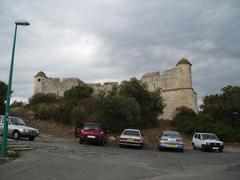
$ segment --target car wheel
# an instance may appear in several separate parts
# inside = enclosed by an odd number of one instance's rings
[[[20,135],[19,130],[18,132],[17,130],[13,132],[13,138],[16,140],[18,140]]]
[[[82,142],[80,138],[79,140],[79,144],[83,144],[83,140]]]
[[[206,149],[204,145],[203,144],[202,147],[202,151],[204,151],[205,153]]]
[[[101,143],[100,141],[100,146],[105,146],[103,145],[105,144],[103,140]]]
[[[196,145],[195,147],[194,143],[192,143],[193,149],[194,150],[196,150]]]
[[[223,151],[222,147],[221,149],[220,147],[219,152],[222,153]]]
[[[119,144],[119,147],[122,148],[124,146],[121,144]]]
[[[142,143],[139,148],[142,149],[143,147],[143,143]]]
[[[30,137],[29,138],[30,141],[34,141],[35,137],[32,136]]]
[[[159,151],[163,151],[163,148],[159,146],[158,149]]]

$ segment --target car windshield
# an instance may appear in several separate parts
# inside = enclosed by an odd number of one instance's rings
[[[11,119],[11,123],[15,125],[21,125],[25,126],[25,124],[23,120],[19,118],[13,117],[9,118]]]
[[[84,124],[83,129],[86,130],[101,130],[100,126],[98,125],[100,124]]]
[[[178,132],[172,131],[165,131],[164,133],[163,131],[163,136],[174,137],[180,137],[180,134]]]
[[[214,134],[202,134],[202,139],[204,140],[208,139],[213,140],[218,140],[217,136]]]
[[[134,136],[140,136],[140,135],[139,131],[131,130],[125,130],[123,133],[123,135]]]

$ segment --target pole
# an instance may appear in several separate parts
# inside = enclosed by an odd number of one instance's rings
[[[10,99],[12,91],[11,92],[12,80],[13,68],[14,62],[15,46],[16,42],[17,30],[17,24],[15,24],[14,40],[13,43],[12,54],[10,68],[9,78],[8,85],[7,95],[6,102],[5,115],[3,121],[4,121],[3,136],[2,141],[2,145],[1,152],[2,158],[6,158],[7,156],[7,145],[8,127],[9,118],[10,106]]]

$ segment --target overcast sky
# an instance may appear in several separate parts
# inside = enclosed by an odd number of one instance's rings
[[[189,59],[192,64],[193,82],[193,87],[198,94],[198,101],[201,102],[203,96],[213,93],[218,93],[221,88],[227,85],[240,85],[240,0],[234,0],[147,0],[34,0],[0,0],[0,79],[7,83],[11,54],[15,20],[24,19],[30,22],[32,26],[18,28],[17,44],[15,58],[13,82],[13,99],[28,99],[33,93],[34,75],[42,69],[50,77],[78,77],[85,82],[121,81],[135,76],[139,78],[145,73],[155,71],[163,71],[174,67],[181,57]]]

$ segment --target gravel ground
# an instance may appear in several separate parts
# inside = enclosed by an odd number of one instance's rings
[[[64,179],[73,180],[77,179],[90,180],[121,180],[148,179],[152,180],[169,179],[214,179],[218,180],[225,179],[240,179],[240,149],[236,148],[226,148],[224,153],[195,151],[191,149],[186,149],[184,153],[172,151],[159,152],[154,148],[146,148],[142,149],[132,148],[120,148],[115,145],[108,145],[103,147],[94,145],[79,144],[77,140],[61,139],[50,139],[38,138],[33,142],[23,141],[36,149],[35,150],[23,152],[19,158],[11,162],[0,164],[0,180],[31,180],[66,180]]]

